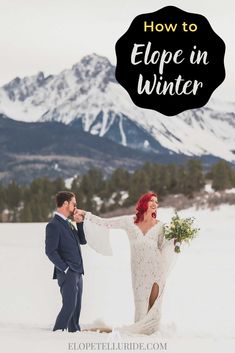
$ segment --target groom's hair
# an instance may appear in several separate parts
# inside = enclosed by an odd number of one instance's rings
[[[70,202],[72,198],[76,196],[75,195],[73,192],[67,191],[61,191],[56,194],[56,203],[57,207],[62,207],[63,203],[66,201]]]

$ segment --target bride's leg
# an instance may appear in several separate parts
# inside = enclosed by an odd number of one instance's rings
[[[159,286],[155,281],[152,287],[149,299],[149,303],[148,310],[149,311],[158,297],[159,293]]]

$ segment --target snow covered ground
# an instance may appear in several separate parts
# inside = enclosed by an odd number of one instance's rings
[[[185,246],[176,264],[169,277],[164,296],[161,332],[151,336],[137,335],[121,336],[115,331],[111,334],[104,334],[86,332],[71,334],[73,333],[50,332],[61,304],[61,299],[56,281],[52,280],[53,266],[44,254],[44,234],[45,224],[0,224],[0,277],[1,281],[0,300],[0,352],[47,353],[77,351],[110,352],[115,350],[121,352],[126,351],[139,352],[146,350],[151,352],[162,351],[169,353],[198,353],[235,352],[235,307],[234,303],[235,293],[235,259],[234,255],[235,241],[235,206],[224,205],[214,211],[189,209],[179,213],[183,216],[195,216],[197,225],[200,229],[200,236],[194,240],[190,246]],[[85,266],[84,289],[81,323],[85,326],[96,322],[103,322],[114,327],[133,322],[134,309],[130,277],[129,252],[129,244],[124,231],[112,230],[113,257],[107,257],[97,254],[87,246],[82,247]],[[174,210],[159,208],[159,218],[164,222],[168,222]]]

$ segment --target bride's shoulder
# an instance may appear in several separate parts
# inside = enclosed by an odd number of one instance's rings
[[[133,215],[128,216],[128,219],[130,223],[134,223],[136,219],[136,215],[132,214]]]
[[[135,217],[134,215],[124,215],[119,218],[121,219],[127,223],[134,223]]]

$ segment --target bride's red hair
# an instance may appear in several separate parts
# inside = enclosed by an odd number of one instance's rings
[[[135,224],[140,222],[142,221],[144,217],[144,213],[147,211],[148,207],[148,203],[154,195],[155,198],[158,195],[152,192],[148,192],[140,197],[136,205],[136,217],[134,222]],[[151,217],[156,218],[156,214],[154,211]]]

